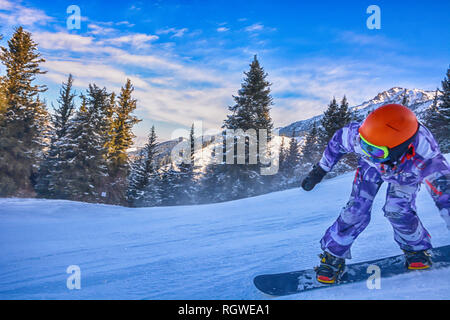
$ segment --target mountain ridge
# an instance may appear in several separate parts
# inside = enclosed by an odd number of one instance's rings
[[[432,104],[436,91],[432,91],[420,89],[410,89],[399,87],[393,87],[388,90],[383,91],[379,93],[373,98],[365,101],[359,105],[348,107],[354,118],[364,118],[368,113],[381,106],[390,103],[394,103],[401,104],[405,95],[407,98],[407,105],[411,110],[415,112],[419,119],[423,119],[423,112]],[[322,114],[308,119],[297,121],[283,127],[279,128],[279,134],[285,136],[302,136],[311,129],[315,121],[319,127],[320,125],[320,121],[324,115]],[[442,94],[439,91],[438,96]]]

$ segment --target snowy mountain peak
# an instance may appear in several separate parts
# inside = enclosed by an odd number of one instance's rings
[[[349,108],[354,115],[363,119],[368,113],[381,106],[390,103],[402,104],[406,97],[406,105],[417,114],[419,118],[421,118],[423,111],[429,107],[433,101],[436,91],[429,91],[421,89],[410,89],[399,87],[393,87],[388,90],[380,92],[373,98],[358,105]],[[309,119],[298,121],[280,129],[280,134],[282,135],[291,136],[294,131],[299,135],[303,135],[310,130],[314,122],[320,123],[321,115],[319,115]],[[442,93],[438,92],[438,96]]]

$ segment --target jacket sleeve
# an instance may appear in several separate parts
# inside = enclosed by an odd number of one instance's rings
[[[340,159],[344,155],[355,151],[354,145],[360,123],[356,122],[353,122],[340,129],[334,134],[332,138],[329,142],[319,163],[322,169],[328,172],[331,171],[334,166]]]
[[[450,165],[440,151],[438,144],[428,129],[424,127],[419,133],[421,134],[421,138],[417,147],[417,152],[423,156],[424,164],[419,166],[420,170],[421,180],[425,185],[440,212],[441,217],[445,220],[450,231]]]
[[[439,210],[441,216],[447,224],[447,227],[450,231],[450,166],[442,154],[440,154],[425,162],[426,164],[422,174],[422,180]]]

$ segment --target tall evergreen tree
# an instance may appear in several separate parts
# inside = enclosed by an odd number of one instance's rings
[[[270,88],[271,84],[267,81],[267,75],[255,55],[254,59],[250,65],[250,70],[244,73],[245,77],[237,96],[233,96],[235,104],[229,107],[230,114],[224,122],[223,127],[228,130],[242,130],[246,132],[252,128],[257,134],[260,129],[265,130],[270,141],[273,128],[273,124],[270,115],[270,109],[273,103],[273,100],[270,94]],[[228,195],[230,199],[235,199],[257,194],[263,191],[263,179],[260,175],[260,171],[261,165],[259,161],[261,155],[259,136],[257,136],[255,149],[258,150],[255,155],[256,160],[256,164],[249,164],[250,155],[248,150],[250,149],[250,140],[246,137],[239,137],[235,139],[233,150],[237,151],[238,140],[245,143],[245,164],[238,164],[238,155],[234,151],[234,164],[213,165],[208,169],[213,170],[217,170],[217,174],[211,175],[221,180],[224,194]]]
[[[289,168],[290,169],[294,168],[298,163],[299,157],[299,145],[297,140],[295,137],[295,133],[293,133],[291,139],[289,139],[289,145],[286,156],[286,161]]]
[[[275,176],[272,183],[274,188],[274,190],[282,190],[286,188],[288,182],[288,178],[286,174],[288,164],[286,160],[288,151],[287,150],[286,144],[285,140],[288,139],[284,136],[282,136],[281,144],[280,144],[278,152],[278,171]]]
[[[441,102],[439,106],[439,113],[442,119],[442,125],[441,130],[438,135],[438,140],[440,144],[442,151],[446,153],[450,151],[450,66],[446,73],[446,77],[441,81],[442,87],[442,91]]]
[[[436,90],[436,94],[433,102],[429,109],[425,113],[424,119],[427,126],[429,128],[440,145],[441,151],[445,153],[450,152],[450,66],[447,70],[446,76],[441,83],[442,85],[442,94],[439,98],[438,93],[439,89]]]
[[[234,130],[241,129],[245,131],[249,129],[267,129],[269,138],[273,127],[273,123],[270,114],[270,109],[273,104],[273,99],[270,94],[270,89],[271,83],[266,80],[268,75],[261,66],[255,54],[253,62],[250,65],[250,70],[244,73],[246,77],[243,82],[237,96],[233,96],[236,104],[228,108],[231,113],[224,122],[223,128]]]
[[[0,47],[0,61],[6,66],[6,75],[3,80],[4,90],[6,94],[6,102],[0,124],[0,195],[32,195],[38,165],[42,158],[49,117],[45,105],[39,98],[39,93],[44,92],[47,87],[34,84],[35,78],[45,72],[40,69],[40,64],[45,61],[37,50],[37,44],[33,41],[30,33],[19,27],[8,42],[8,47]]]
[[[106,159],[108,158],[112,147],[113,133],[113,119],[115,112],[116,105],[115,100],[115,93],[109,94],[105,88],[101,88],[94,84],[89,84],[86,96],[86,100],[88,108],[92,116],[92,120],[97,127],[96,131],[100,136],[103,145],[102,150]]]
[[[73,83],[73,77],[70,73],[66,83],[62,84],[58,100],[58,107],[53,109],[56,111],[52,117],[52,124],[50,148],[46,154],[44,161],[40,165],[36,190],[40,196],[44,197],[57,198],[64,196],[58,193],[58,188],[65,184],[63,175],[65,170],[67,170],[67,164],[64,159],[63,154],[65,150],[70,121],[75,112],[75,104],[74,100],[76,96],[72,89]]]
[[[110,125],[107,115],[110,107],[110,94],[107,93],[105,88],[101,89],[94,84],[89,86],[86,96],[81,96],[84,102],[82,106],[75,116],[68,130],[68,136],[65,155],[69,165],[67,171],[71,173],[66,179],[66,189],[71,199],[92,202],[107,202],[107,179],[108,175],[107,156],[108,151],[107,144],[110,138],[108,136]]]
[[[104,108],[102,109],[103,117],[103,123],[104,127],[102,128],[104,139],[104,146],[106,150],[106,157],[108,164],[108,168],[110,172],[113,166],[114,167],[113,163],[115,162],[113,159],[114,150],[115,130],[114,126],[117,115],[117,109],[118,107],[116,99],[116,94],[113,92],[108,95],[106,92],[106,88],[103,88],[104,92],[109,96],[108,102],[104,104]]]
[[[55,109],[55,113],[53,117],[53,125],[55,129],[55,133],[57,140],[66,135],[69,125],[69,120],[73,115],[75,111],[75,100],[76,95],[73,90],[73,77],[70,73],[66,83],[62,83],[62,87],[60,91],[60,95],[57,101],[59,105],[57,109]]]
[[[353,120],[354,120],[354,117],[350,111],[349,108],[348,102],[346,96],[344,95],[339,107],[337,120],[339,123],[339,127],[341,128],[347,125]],[[345,155],[342,162],[351,168],[356,168],[358,161],[358,156],[355,154],[352,153]]]
[[[338,104],[335,98],[331,101],[321,120],[322,129],[320,133],[320,139],[322,144],[325,145],[330,141],[336,131],[349,123],[352,119],[352,115],[349,110],[348,103],[346,96],[344,96],[340,104]]]
[[[1,124],[2,120],[7,108],[6,87],[6,80],[3,78],[5,77],[0,76],[0,122]]]
[[[282,173],[285,171],[286,167],[286,163],[287,153],[285,141],[285,136],[282,136],[282,141],[280,145],[279,152],[279,172]]]
[[[111,182],[109,185],[109,200],[115,203],[122,203],[125,201],[127,186],[126,179],[129,174],[130,166],[127,150],[132,146],[134,137],[132,130],[133,126],[140,121],[132,114],[136,107],[137,100],[132,98],[132,94],[134,89],[129,78],[124,86],[121,90],[116,107],[114,100],[115,97],[112,93],[110,102],[111,108],[114,112],[114,117],[110,120],[112,124],[110,132],[111,139],[108,143],[108,156],[109,178]]]
[[[161,169],[159,183],[157,184],[159,187],[160,201],[160,205],[165,206],[171,206],[180,204],[180,196],[183,192],[182,175],[180,171],[176,170],[172,163],[166,167]],[[146,193],[148,197],[148,195],[151,191],[151,187],[149,186]]]
[[[345,96],[344,96],[339,107],[335,98],[331,101],[321,121],[322,127],[319,134],[320,140],[321,150],[323,151],[325,147],[329,142],[332,138],[336,131],[340,129],[346,125],[351,121],[353,117],[349,110],[347,100]],[[344,172],[351,169],[355,167],[357,163],[357,155],[349,154],[344,157],[343,161],[341,161],[339,165],[335,167],[334,171],[339,171]]]
[[[296,175],[296,171],[299,166],[300,162],[300,158],[299,145],[297,139],[295,138],[295,134],[292,135],[294,136],[290,139],[289,146],[286,156],[285,163],[285,172],[288,178],[289,184],[292,185],[298,182],[299,177]]]
[[[339,108],[338,104],[335,98],[333,98],[324,114],[323,118],[321,120],[322,129],[320,133],[320,143],[324,146],[328,143],[333,136],[336,131],[341,128]]]
[[[340,104],[338,111],[338,117],[341,127],[342,127],[348,124],[352,119],[352,115],[349,109],[349,105],[346,97],[345,94]]]
[[[133,162],[128,179],[128,184],[127,197],[128,203],[132,206],[151,206],[160,204],[160,197],[158,169],[156,161],[156,156],[157,138],[154,125],[152,126],[150,134],[149,134],[147,143],[141,151],[137,159]]]
[[[434,98],[432,103],[429,108],[425,110],[423,117],[423,119],[424,123],[427,127],[433,134],[436,138],[437,138],[439,134],[439,129],[441,125],[442,127],[443,122],[442,121],[443,119],[440,114],[439,110],[439,106],[440,102],[438,93],[440,92],[439,88],[437,88],[435,92]]]
[[[196,198],[198,190],[196,183],[195,164],[195,131],[194,124],[192,124],[191,128],[188,142],[189,146],[189,163],[183,163],[179,165],[179,179],[178,183],[183,187],[180,192],[177,196],[177,200],[178,204],[192,204],[196,202]]]
[[[192,167],[196,166],[195,165],[195,138],[196,140],[195,133],[195,129],[194,124],[192,124],[189,137],[190,147],[190,159]]]
[[[307,171],[315,164],[320,160],[321,154],[320,140],[318,134],[319,134],[316,123],[314,121],[312,128],[306,136],[304,145],[302,149],[301,156],[301,162],[305,172]]]

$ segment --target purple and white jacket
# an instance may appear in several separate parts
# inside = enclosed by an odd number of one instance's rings
[[[384,212],[394,228],[394,238],[403,250],[415,251],[424,250],[431,248],[430,238],[428,233],[422,225],[416,213],[415,199],[421,184],[425,184],[448,227],[450,231],[450,166],[440,151],[437,143],[428,129],[421,124],[418,133],[412,143],[414,154],[404,155],[395,167],[373,162],[365,155],[360,146],[358,130],[361,124],[352,122],[335,133],[324,152],[319,164],[325,171],[329,172],[344,154],[351,153],[357,153],[360,158],[350,199],[337,220],[327,231],[321,241],[322,249],[331,253],[336,256],[347,258],[351,258],[350,249],[351,245],[356,238],[365,228],[369,222],[371,209],[373,200],[383,182],[389,183]]]

